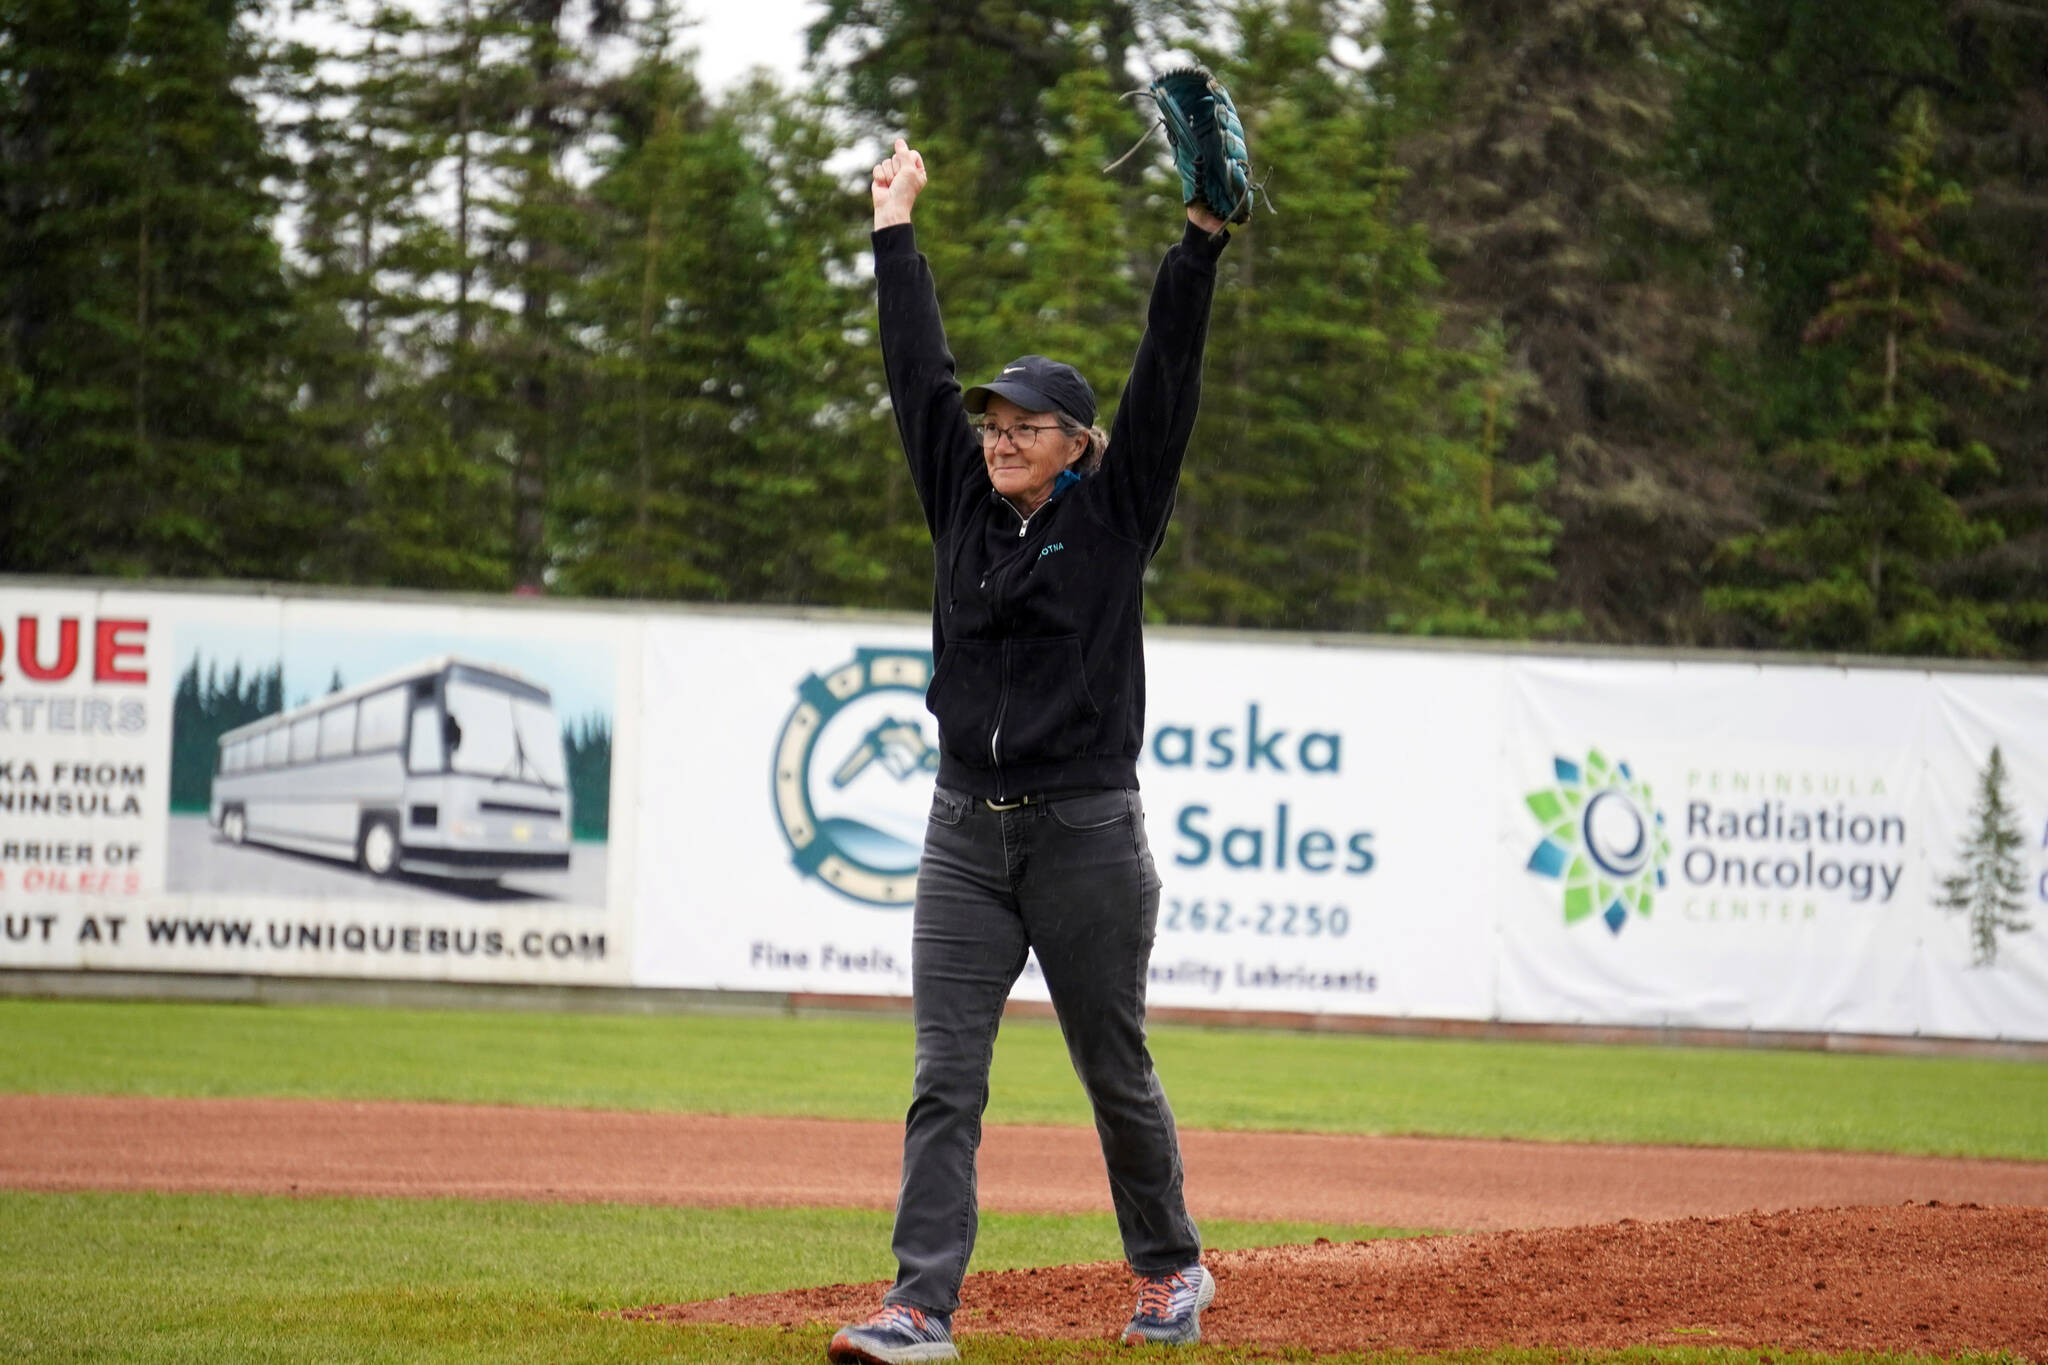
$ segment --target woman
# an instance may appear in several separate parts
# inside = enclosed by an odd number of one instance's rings
[[[1221,220],[1190,206],[1185,238],[1168,252],[1154,285],[1145,332],[1110,434],[1096,428],[1093,390],[1072,366],[1028,354],[983,385],[960,392],[927,262],[916,249],[910,216],[928,177],[921,156],[901,139],[872,175],[881,344],[895,415],[935,546],[934,664],[928,704],[938,720],[941,765],[917,883],[912,962],[916,1063],[893,1245],[900,1271],[879,1312],[833,1337],[832,1361],[895,1362],[957,1359],[949,1328],[976,1233],[975,1162],[994,1040],[1007,994],[1034,950],[1073,1061],[1093,1107],[1127,1259],[1140,1284],[1125,1342],[1193,1343],[1214,1288],[1184,1203],[1177,1133],[1144,1040],[1145,985],[1161,886],[1144,835],[1135,768],[1143,737],[1142,577],[1171,514],[1181,461],[1194,425],[1216,261],[1227,240]]]

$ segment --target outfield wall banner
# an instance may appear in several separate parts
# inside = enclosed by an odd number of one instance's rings
[[[935,727],[922,702],[931,667],[929,634],[896,624],[765,622],[711,617],[651,621],[645,638],[643,691],[654,702],[646,732],[639,804],[644,831],[638,873],[643,892],[632,978],[644,986],[894,995],[909,994],[909,909],[936,766]]]
[[[523,603],[25,585],[0,582],[0,968],[121,969],[594,984],[903,997],[910,991],[911,905],[937,766],[929,628],[912,618],[833,614],[813,618]],[[1154,1005],[1208,1010],[2048,1040],[2048,673],[1619,656],[1583,658],[1483,649],[1158,633],[1148,641],[1148,715],[1139,767],[1150,843],[1164,886],[1149,988]],[[1045,998],[1031,963],[1016,994]]]
[[[1499,1018],[1532,1021],[2048,1039],[2048,678],[1732,664],[1517,660],[1508,670],[1509,743],[1497,799],[1504,834],[1498,942]],[[1982,803],[1994,747],[2001,755],[2000,809]]]
[[[1473,800],[1472,776],[1490,769],[1500,748],[1500,659],[1288,645],[1226,645],[1174,639],[1148,646],[1148,723],[1140,773],[1154,853],[1164,884],[1150,998],[1161,1004],[1203,1008],[1486,1018],[1495,992],[1490,955],[1474,949],[1490,939],[1490,906],[1482,888],[1466,881],[1490,834],[1487,814]]]
[[[1484,807],[1472,801],[1472,781],[1498,753],[1500,662],[1403,653],[1157,641],[1148,650],[1149,722],[1140,769],[1150,842],[1165,885],[1149,987],[1155,1004],[1198,1008],[1486,1017],[1492,996],[1487,898],[1467,882]],[[645,889],[633,978],[653,986],[898,995],[909,990],[910,907],[937,764],[935,724],[922,703],[931,668],[929,634],[914,627],[676,619],[649,626],[643,690],[668,704],[647,726],[640,883]],[[1027,964],[1017,995],[1045,999],[1034,964]],[[1455,725],[1415,726],[1420,713],[1457,717]]]
[[[1915,1025],[1920,1032],[1942,1036],[2048,1038],[2048,679],[1938,673],[1929,679],[1933,699],[1925,732],[1927,841],[1935,899],[1946,900],[1954,878],[1969,878],[1981,894],[1993,869],[2012,874],[2000,893],[2012,913],[1987,916],[1982,894],[1969,910],[1945,907],[1923,915],[1925,950],[1916,957],[1908,984]],[[1998,755],[2005,815],[2002,822],[1983,818],[1993,750]],[[1987,823],[2002,823],[2010,843],[1994,858],[1986,848]]]
[[[2048,677],[1895,669],[1539,657],[1487,652],[1204,640],[1161,632],[1148,645],[1148,722],[1140,768],[1150,841],[1165,886],[1149,987],[1154,1004],[1197,1009],[2048,1039]],[[676,618],[650,624],[642,689],[674,703],[649,722],[641,807],[648,824],[634,978],[641,985],[901,996],[908,988],[911,896],[936,764],[934,723],[921,702],[932,669],[927,634],[917,625],[844,619],[814,622]],[[2001,756],[1996,839],[1979,810],[1994,745]],[[1017,995],[1044,998],[1029,963]]]
[[[631,866],[632,821],[613,819],[613,742],[621,735],[620,790],[630,790],[638,682],[637,627],[629,619],[568,612],[256,595],[20,589],[0,591],[0,966],[624,984],[631,955],[632,881],[612,865]]]

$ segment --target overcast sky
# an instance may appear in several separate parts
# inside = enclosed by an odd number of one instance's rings
[[[806,27],[822,16],[826,0],[681,0],[682,14],[692,23],[687,36],[699,53],[697,73],[709,91],[723,92],[756,66],[769,68],[786,88],[802,85]],[[332,21],[306,14],[306,0],[269,0],[272,21],[317,41],[337,32]],[[1366,58],[1348,38],[1339,38],[1334,47],[1335,58],[1348,65],[1360,65]],[[1374,0],[1351,0],[1347,8],[1366,14],[1378,8]],[[423,12],[438,8],[445,0],[411,0]],[[298,10],[295,19],[284,19],[286,11]],[[1141,75],[1146,63],[1141,61],[1135,68]]]
[[[709,89],[723,89],[755,66],[768,66],[787,85],[796,83],[804,53],[804,29],[823,12],[821,0],[686,0],[685,11],[700,22],[690,35],[701,56],[697,74]]]
[[[786,87],[800,83],[806,27],[823,13],[823,0],[683,0],[683,13],[694,22],[688,37],[699,53],[698,76],[711,91],[722,91],[758,65],[771,69]],[[295,7],[291,0],[270,0],[271,23],[315,41],[326,41],[340,31],[334,21],[306,12],[303,0]],[[437,0],[415,0],[415,8],[425,13],[437,7]]]

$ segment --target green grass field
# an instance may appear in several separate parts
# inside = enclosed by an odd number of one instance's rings
[[[839,1210],[750,1211],[378,1200],[0,1193],[0,1361],[316,1361],[819,1362],[826,1334],[671,1328],[620,1319],[622,1307],[889,1275],[887,1214]],[[0,1092],[389,1098],[898,1119],[907,1093],[911,1041],[903,1019],[561,1015],[0,1000]],[[1678,1049],[1584,1048],[1158,1028],[1154,1048],[1183,1125],[1860,1149],[2048,1159],[2048,1067],[2001,1062]],[[1087,1122],[1055,1028],[1034,1022],[1006,1025],[999,1048],[991,1121]],[[974,1269],[1115,1259],[1116,1237],[1108,1212],[1083,1218],[988,1216]],[[976,1339],[967,1358],[991,1363],[1135,1359],[1113,1346]],[[1381,1229],[1208,1222],[1204,1238],[1216,1248],[1383,1234]],[[1857,1359],[1690,1349],[1601,1354],[1608,1364],[1753,1365]],[[1559,1365],[1557,1354],[1505,1350],[1445,1357],[1462,1365]],[[1174,1357],[1190,1363],[1311,1357],[1199,1349]]]
[[[682,1210],[611,1206],[254,1197],[0,1194],[0,1360],[109,1361],[822,1361],[824,1334],[737,1333],[629,1322],[615,1316],[620,1309],[804,1285],[888,1279],[888,1214],[839,1210]],[[1116,1258],[1115,1220],[1106,1213],[1079,1217],[989,1215],[984,1222],[974,1264],[979,1270]],[[1334,1240],[1376,1235],[1380,1230],[1332,1224],[1205,1224],[1204,1239],[1220,1249],[1328,1237]]]
[[[2048,1160],[2048,1066],[1984,1060],[1763,1051],[1468,1042],[1159,1026],[1152,1046],[1180,1122],[1194,1127],[1857,1150]],[[636,1016],[0,1000],[0,1092],[377,1098],[899,1121],[908,1095],[912,1036],[901,1016],[807,1018],[686,1015]],[[1088,1125],[1089,1117],[1057,1030],[1049,1021],[1010,1021],[999,1037],[989,1121]]]

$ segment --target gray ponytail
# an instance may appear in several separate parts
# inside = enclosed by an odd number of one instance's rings
[[[1086,426],[1063,412],[1055,412],[1055,416],[1063,435],[1068,437],[1085,436],[1087,443],[1086,449],[1072,467],[1083,473],[1092,473],[1100,467],[1108,442],[1108,434],[1100,426]]]

